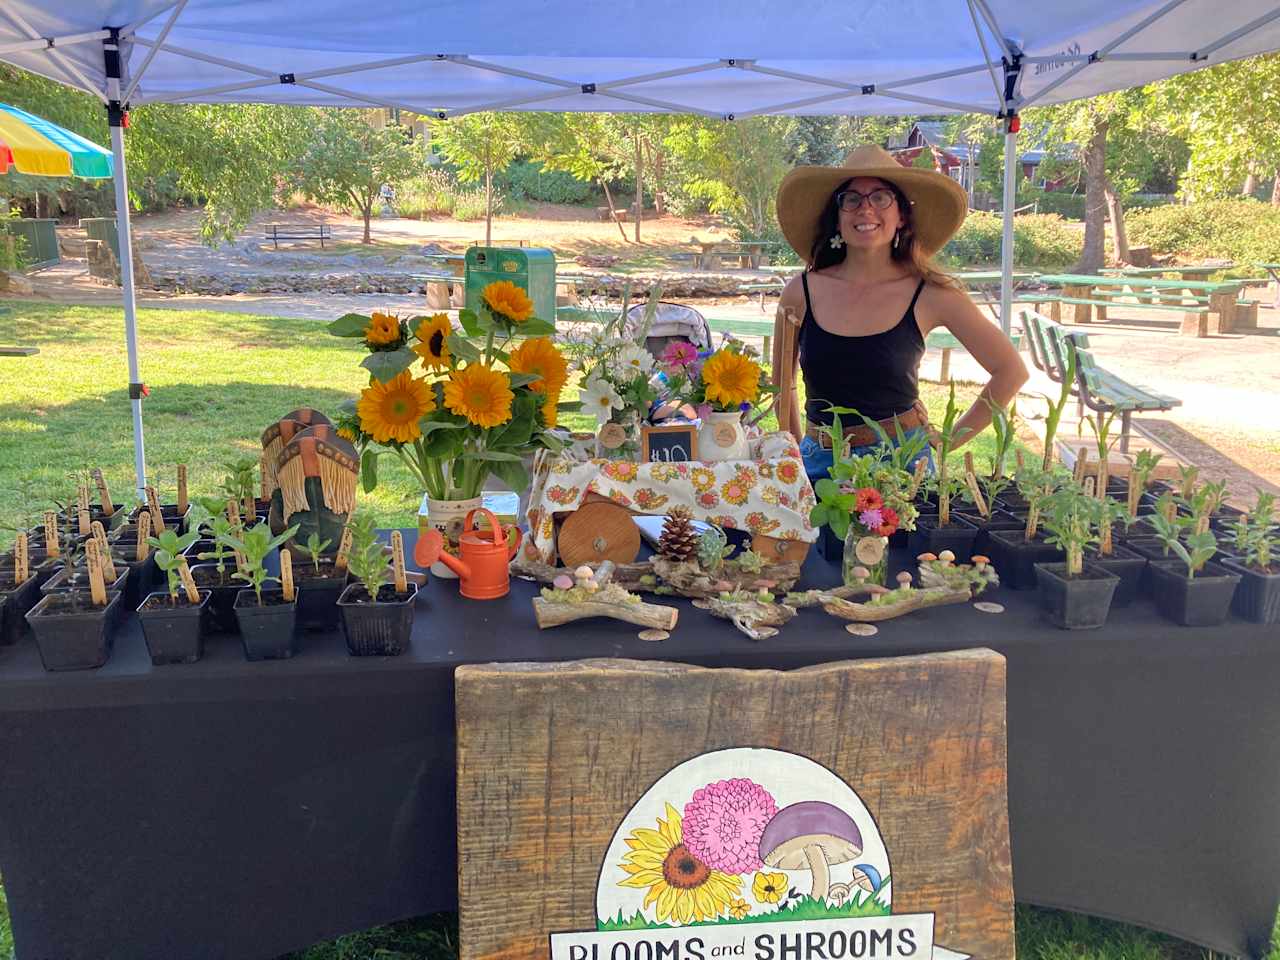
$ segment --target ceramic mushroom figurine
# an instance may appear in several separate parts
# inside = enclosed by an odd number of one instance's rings
[[[860,831],[850,816],[832,804],[820,801],[802,801],[783,808],[767,824],[760,840],[760,859],[769,866],[786,870],[809,870],[812,875],[811,897],[818,901],[826,901],[830,886],[830,865],[853,861],[862,853],[863,843]]]

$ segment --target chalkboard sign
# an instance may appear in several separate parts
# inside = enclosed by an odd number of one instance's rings
[[[644,462],[668,462],[691,461],[697,459],[697,438],[698,428],[695,423],[641,427],[642,443],[642,458]]]

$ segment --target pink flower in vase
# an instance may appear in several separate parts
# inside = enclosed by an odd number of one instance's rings
[[[701,420],[706,420],[713,411],[711,405],[706,403],[697,405],[696,409],[697,415]]]
[[[687,367],[697,362],[697,349],[693,344],[686,341],[675,341],[667,345],[661,357],[663,362],[673,367]]]
[[[711,868],[732,875],[743,874],[760,869],[759,843],[765,827],[777,812],[775,800],[765,788],[746,778],[734,778],[713,783],[698,789],[684,809],[683,834],[687,850]]]
[[[872,508],[861,512],[858,517],[860,524],[865,528],[872,531],[877,530],[885,523],[880,509]]]

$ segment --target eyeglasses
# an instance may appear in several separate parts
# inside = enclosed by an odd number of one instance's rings
[[[856,211],[862,204],[865,199],[876,210],[886,210],[896,202],[896,196],[892,190],[885,188],[878,188],[865,195],[852,189],[839,192],[836,196],[836,205],[840,210],[848,212]]]

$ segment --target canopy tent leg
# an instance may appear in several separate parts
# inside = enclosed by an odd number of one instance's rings
[[[147,483],[142,416],[142,383],[140,378],[137,345],[135,287],[130,215],[123,135],[123,121],[117,122],[114,115],[110,130],[114,164],[114,187],[126,338],[130,401],[132,408],[136,485],[140,501]]]
[[[1000,318],[1001,328],[1006,336],[1010,334],[1012,313],[1012,282],[1014,243],[1014,211],[1016,202],[1017,138],[1018,123],[1016,115],[1006,123],[1004,165],[1003,210],[1003,228],[1001,248],[1001,295]]]

